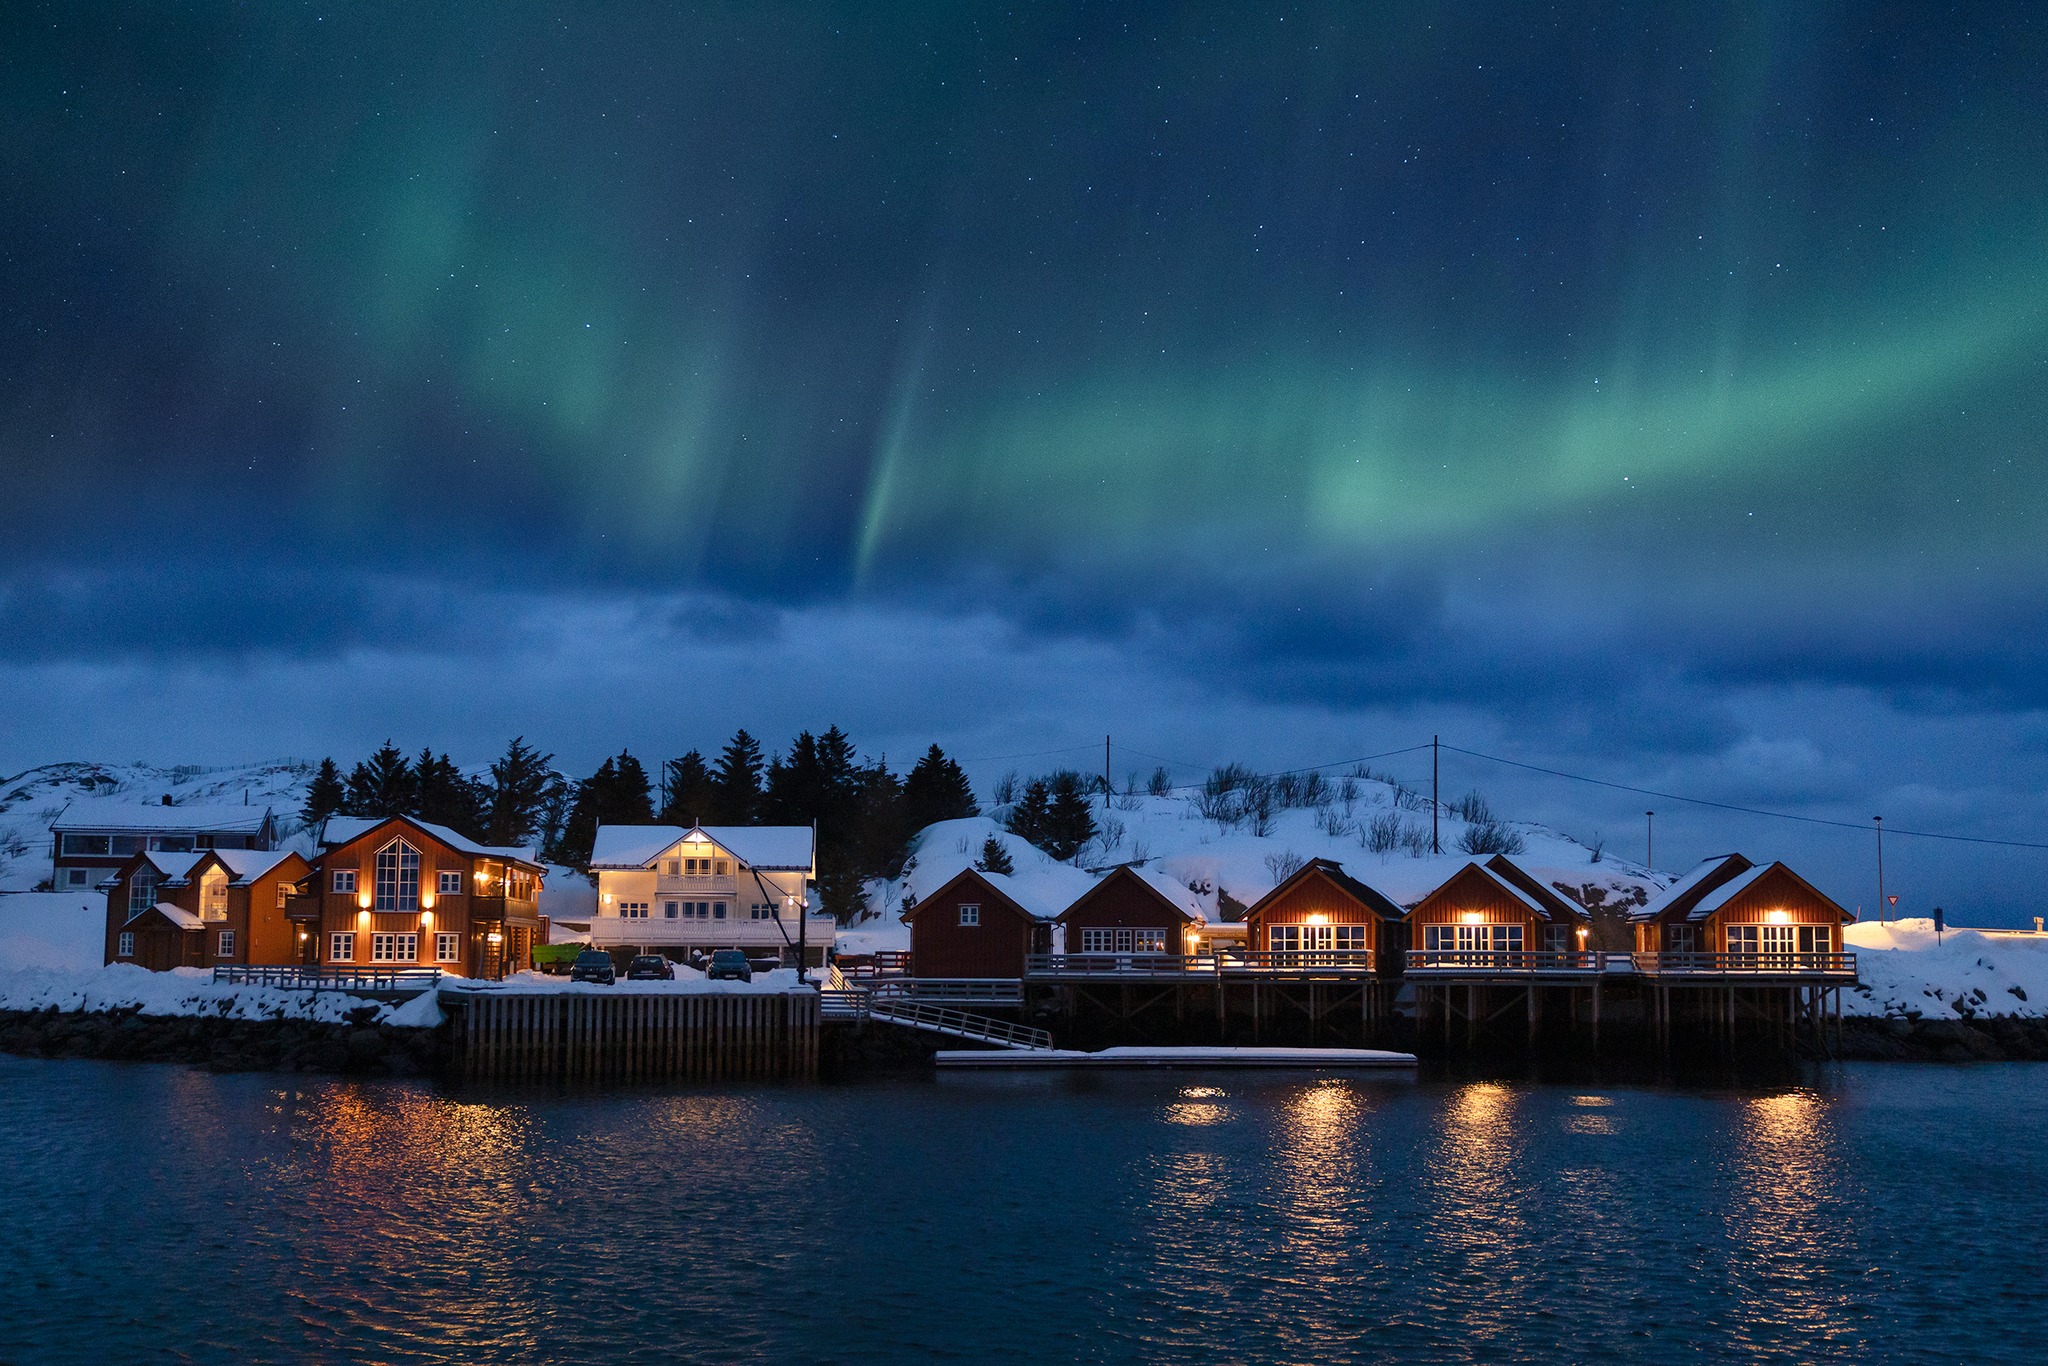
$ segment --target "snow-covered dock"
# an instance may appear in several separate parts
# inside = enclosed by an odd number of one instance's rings
[[[1418,1063],[1414,1054],[1370,1049],[1262,1047],[1112,1047],[1095,1052],[1049,1049],[939,1051],[934,1058],[939,1068],[1025,1069],[1124,1068],[1392,1069],[1414,1068]]]

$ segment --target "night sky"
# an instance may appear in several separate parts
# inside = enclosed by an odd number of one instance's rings
[[[66,4],[0,10],[0,771],[71,758],[212,762],[432,743],[477,764],[521,731],[580,771],[623,744],[649,756],[837,723],[895,761],[939,739],[978,776],[1077,762],[1114,732],[1124,768],[1321,764],[1429,739],[1642,786],[1837,820],[2048,842],[2048,22],[2030,5],[1277,6]],[[2048,853],[1899,840],[1886,845],[1889,890],[1990,922],[2048,911]],[[1660,866],[1732,847],[1791,859],[1852,907],[1875,900],[1869,835],[1673,808],[1659,820]],[[1446,784],[1640,858],[1643,800],[1459,759]]]

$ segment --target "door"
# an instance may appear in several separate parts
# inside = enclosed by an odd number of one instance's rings
[[[1795,927],[1788,925],[1767,925],[1762,927],[1761,944],[1763,954],[1774,966],[1789,967],[1792,961],[1795,942]]]

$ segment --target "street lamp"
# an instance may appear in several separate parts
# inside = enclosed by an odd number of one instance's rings
[[[797,919],[798,931],[798,980],[800,984],[807,984],[807,906],[800,904],[796,896],[792,894],[785,899]]]

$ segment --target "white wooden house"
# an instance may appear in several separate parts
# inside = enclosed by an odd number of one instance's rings
[[[773,958],[794,966],[799,938],[806,942],[810,967],[821,967],[837,928],[832,916],[810,912],[810,885],[815,875],[814,830],[805,826],[697,827],[608,825],[597,829],[591,863],[598,894],[588,933],[594,947],[663,954],[686,963],[720,948],[740,948],[756,959]],[[800,934],[799,915],[809,914]]]

